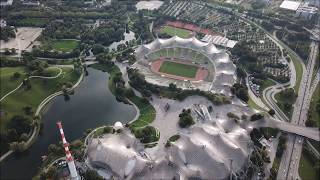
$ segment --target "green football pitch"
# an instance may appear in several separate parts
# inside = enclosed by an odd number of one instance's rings
[[[194,78],[196,75],[198,68],[198,67],[191,65],[179,63],[168,61],[164,61],[161,66],[159,70],[160,72],[168,74],[190,78]]]
[[[169,26],[165,26],[161,29],[161,33],[164,33],[169,35],[172,36],[176,35],[182,38],[186,38],[190,37],[190,35],[191,31],[183,29],[173,27]]]

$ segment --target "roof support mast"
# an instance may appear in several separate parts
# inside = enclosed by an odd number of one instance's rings
[[[57,122],[57,125],[60,131],[60,133],[62,140],[65,151],[66,157],[67,162],[70,173],[71,180],[78,180],[80,179],[78,174],[76,168],[73,158],[69,149],[69,145],[66,140],[65,137],[61,122],[59,122],[61,121]]]

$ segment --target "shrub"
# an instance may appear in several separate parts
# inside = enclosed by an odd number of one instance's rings
[[[264,116],[261,114],[259,113],[255,113],[257,114],[254,114],[251,116],[250,121],[256,121],[262,119]]]
[[[195,124],[195,123],[191,115],[191,110],[189,109],[187,110],[183,109],[182,113],[179,114],[179,119],[178,123],[181,128],[185,128],[189,127],[194,124]]]
[[[174,142],[178,140],[180,137],[181,136],[177,134],[172,136],[169,138],[170,143],[171,142]]]
[[[108,126],[103,128],[103,133],[109,134],[107,133],[112,133],[113,129],[114,128]]]

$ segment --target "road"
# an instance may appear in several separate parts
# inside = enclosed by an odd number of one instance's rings
[[[300,85],[298,97],[294,107],[293,118],[292,123],[295,123],[299,125],[304,125],[307,118],[307,113],[310,103],[310,99],[312,95],[309,90],[311,81],[312,73],[317,52],[318,48],[318,43],[314,42],[311,45],[311,51],[309,57],[308,66],[306,71],[303,61],[295,52],[282,42],[263,28],[254,22],[243,17],[240,14],[239,16],[247,22],[254,25],[262,30],[271,37],[274,42],[283,47],[302,64],[303,72],[304,72],[302,78]],[[304,138],[300,137],[295,137],[297,136],[292,134],[288,136],[287,147],[283,154],[278,173],[277,179],[291,179],[300,178],[298,174],[299,163],[301,154],[302,146]],[[274,104],[270,98],[268,98],[267,103],[275,108],[277,118],[278,116],[281,119],[288,120],[281,110]],[[276,90],[270,89],[263,93],[269,93],[267,97],[274,97]]]
[[[313,68],[316,61],[316,55],[318,52],[318,43],[312,42],[310,46],[310,52],[308,62],[308,64],[306,68],[306,72],[303,74],[302,79],[300,86],[298,97],[294,106],[294,108],[291,123],[300,126],[304,126],[305,122],[307,119],[307,115],[312,95],[310,90],[312,83],[311,81],[313,72]],[[287,147],[283,155],[279,168],[277,179],[295,179],[300,178],[298,173],[299,165],[301,154],[304,138],[299,136],[291,135],[288,135]]]

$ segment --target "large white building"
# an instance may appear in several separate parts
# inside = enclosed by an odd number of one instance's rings
[[[301,3],[296,1],[284,0],[280,6],[280,8],[289,10],[296,11],[299,7]]]

